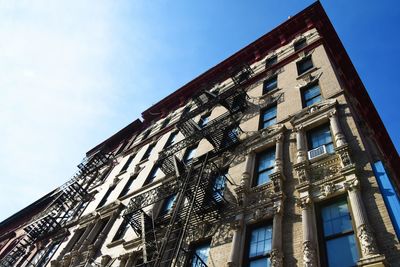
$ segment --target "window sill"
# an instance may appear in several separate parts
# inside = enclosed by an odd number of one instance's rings
[[[108,248],[111,248],[119,245],[125,243],[125,240],[123,239],[120,239],[113,241],[105,246]]]
[[[140,165],[147,162],[148,160],[149,162],[149,158],[142,160],[136,165]]]
[[[302,79],[307,75],[319,69],[320,68],[314,67],[310,69],[303,73],[298,75],[299,76],[295,79],[299,80]]]
[[[263,99],[268,97],[281,90],[282,89],[278,87],[276,88],[275,88],[269,91],[264,94],[261,94],[263,95],[259,98]]]
[[[320,161],[331,156],[337,155],[334,153],[336,152],[331,152],[333,153],[326,153],[311,159],[310,159],[307,157],[310,163],[312,164],[316,162]]]

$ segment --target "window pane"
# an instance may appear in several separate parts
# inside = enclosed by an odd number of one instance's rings
[[[270,58],[266,60],[266,66],[267,68],[272,66],[273,65],[277,63],[277,56],[274,56],[270,57]]]
[[[225,174],[224,174],[217,176],[214,182],[213,191],[213,196],[214,200],[218,201],[222,201],[223,195],[224,192],[226,179]]]
[[[294,50],[297,51],[305,47],[307,43],[305,38],[303,39],[302,39],[298,41],[294,44]]]
[[[299,62],[298,63],[298,70],[299,74],[301,74],[312,68],[313,66],[311,59],[312,58],[308,58],[303,60]]]
[[[276,124],[276,118],[273,118],[273,119],[266,121],[263,123],[263,129],[267,128],[268,127]]]
[[[176,198],[176,195],[172,195],[165,199],[165,200],[163,204],[163,206],[160,212],[161,216],[163,214],[169,213],[168,212],[171,210]]]
[[[272,118],[276,117],[277,112],[277,108],[278,107],[274,106],[270,108],[265,110],[263,113],[263,119],[264,121]]]
[[[270,266],[270,262],[268,258],[261,258],[263,259],[259,259],[251,261],[250,260],[250,265],[248,266],[253,267],[268,267]]]
[[[323,145],[327,145],[332,143],[332,139],[329,127],[329,125],[328,125],[321,128],[316,128],[318,129],[312,130],[309,134],[309,140],[310,150],[321,146]]]
[[[347,203],[344,199],[343,201],[337,202],[331,205],[327,206],[322,209],[322,216],[324,231],[324,236],[328,236],[341,233],[352,230],[351,219]]]
[[[334,239],[326,242],[328,262],[328,267],[340,267],[355,266],[357,261],[359,257],[355,242],[354,234],[351,234]]]
[[[270,150],[261,154],[260,153],[258,164],[258,171],[260,171],[273,167],[275,163],[275,150]]]
[[[263,86],[263,92],[264,94],[276,88],[277,88],[277,77],[274,77],[264,81]]]
[[[207,262],[209,253],[210,245],[210,243],[206,243],[208,244],[201,245],[195,248],[194,253],[192,260],[192,267],[204,267]]]
[[[311,87],[304,91],[304,98],[307,100],[317,96],[320,95],[320,89],[318,85],[315,85]]]
[[[322,101],[322,97],[321,96],[317,96],[317,97],[307,100],[305,102],[306,107],[310,106],[314,104]]]
[[[265,255],[271,250],[272,232],[272,226],[264,226],[252,230],[250,238],[249,258],[250,257],[251,258],[257,256],[261,256]]]
[[[184,159],[183,160],[186,164],[190,163],[194,156],[196,151],[196,148],[188,148],[186,152],[185,153]]]

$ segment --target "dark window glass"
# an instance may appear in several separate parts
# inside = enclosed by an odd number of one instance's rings
[[[189,163],[190,165],[192,161],[197,149],[197,146],[193,147],[190,147],[186,149],[183,159],[183,162],[188,165]]]
[[[226,182],[226,172],[224,172],[215,177],[213,187],[213,197],[215,201],[219,202],[223,200],[223,196]]]
[[[308,140],[309,150],[312,150],[322,146],[325,145],[327,153],[332,153],[334,152],[334,148],[331,134],[330,130],[329,125],[324,125],[320,127],[319,127],[308,132]]]
[[[329,267],[356,266],[356,263],[359,257],[354,235],[351,218],[346,200],[341,200],[332,204],[326,205],[321,208],[322,230],[326,256],[326,262]]]
[[[169,123],[171,119],[169,116],[168,118],[164,119],[163,123],[161,124],[160,129],[162,129],[166,127]]]
[[[128,141],[127,139],[125,142],[124,140],[124,143],[120,145],[120,146],[116,152],[115,155],[117,155],[122,152],[129,142]]]
[[[158,174],[160,169],[159,168],[157,165],[155,165],[150,172],[147,178],[146,177],[145,185],[150,183],[154,181],[154,180]]]
[[[95,234],[90,241],[90,244],[94,244],[97,241],[98,237],[100,234],[104,229],[107,224],[107,223],[109,219],[108,217],[107,219],[103,219],[101,222],[101,223],[99,227],[95,233]]]
[[[97,207],[98,208],[102,207],[106,203],[108,198],[112,192],[114,188],[115,187],[109,187],[106,193],[101,200]]]
[[[270,181],[269,175],[273,173],[274,169],[275,161],[275,149],[271,149],[257,155],[256,173],[255,186],[261,185],[266,183]]]
[[[294,43],[294,50],[297,51],[301,50],[303,48],[307,45],[306,38],[304,38]]]
[[[112,241],[114,241],[122,239],[129,227],[129,220],[126,218],[124,218],[115,235]]]
[[[176,199],[176,195],[174,194],[175,195],[171,195],[164,200],[162,207],[159,214],[160,216],[163,215],[167,214],[171,210]]]
[[[174,131],[176,132],[172,132],[167,141],[164,147],[165,148],[166,148],[176,143],[176,139],[178,134],[178,131]]]
[[[183,110],[181,116],[181,118],[185,116],[190,112],[191,106],[186,106]]]
[[[277,108],[277,106],[273,106],[269,108],[262,111],[261,116],[260,128],[263,129],[264,129],[275,124],[276,124]]]
[[[142,161],[147,160],[151,154],[152,151],[155,146],[155,144],[150,144],[146,150],[141,160]]]
[[[120,197],[124,196],[129,192],[133,182],[137,177],[138,175],[138,173],[136,173],[130,177],[129,178],[127,182],[121,192],[119,196]]]
[[[208,123],[210,118],[210,113],[206,113],[208,114],[205,114],[201,116],[198,124],[200,128],[204,128]]]
[[[220,147],[221,149],[237,143],[239,141],[240,129],[236,127],[232,128],[229,128],[224,131],[223,138]]]
[[[298,62],[297,63],[298,75],[300,75],[305,72],[313,68],[313,64],[311,58],[312,57],[308,57]]]
[[[125,172],[129,167],[135,157],[135,155],[131,155],[123,166],[121,170],[120,169],[120,173]]]
[[[266,60],[266,68],[268,68],[272,66],[277,63],[277,56],[273,56],[269,58]]]
[[[315,85],[308,87],[307,88],[303,90],[303,99],[304,105],[305,107],[310,106],[323,100],[320,92],[320,88],[318,84],[315,84]]]
[[[269,79],[264,81],[263,84],[263,94],[265,94],[277,88],[278,84],[277,83],[277,76],[275,76]]]
[[[249,238],[247,255],[248,259],[248,266],[253,267],[264,266],[270,266],[269,254],[271,250],[272,240],[272,225],[266,225],[268,226],[263,226],[255,228],[250,231]]]
[[[206,267],[208,259],[210,247],[210,242],[196,246],[193,250],[193,255],[191,259],[191,263],[190,266],[193,267]]]

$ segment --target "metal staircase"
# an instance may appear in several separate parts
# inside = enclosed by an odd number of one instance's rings
[[[36,242],[53,234],[56,232],[69,221],[77,216],[83,211],[91,197],[87,190],[94,181],[93,174],[106,165],[111,163],[114,156],[110,153],[106,153],[100,152],[89,158],[85,158],[82,163],[78,165],[79,171],[74,175],[72,179],[67,182],[57,189],[53,200],[43,211],[33,218],[29,224],[24,229],[26,234],[16,245],[12,250],[0,260],[0,266],[9,267],[15,266],[26,253],[32,245]]]

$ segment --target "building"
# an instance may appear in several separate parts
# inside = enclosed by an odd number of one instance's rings
[[[359,77],[320,3],[316,2],[268,33],[165,98],[142,113],[143,121],[137,120],[88,152],[77,173],[70,181],[0,225],[1,266],[218,266],[400,266],[400,205],[399,198],[400,180],[399,157]]]

